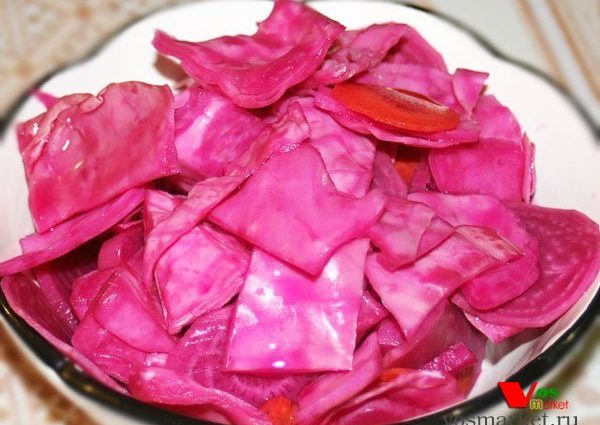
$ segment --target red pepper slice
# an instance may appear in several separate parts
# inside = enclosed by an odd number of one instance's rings
[[[403,90],[356,83],[342,83],[335,86],[333,90],[333,97],[344,105],[347,109],[366,116],[379,123],[385,124],[399,129],[417,132],[425,132],[429,133],[455,129],[459,123],[459,115],[451,109],[423,95]]]
[[[276,396],[265,402],[260,408],[260,410],[267,414],[273,425],[294,425],[294,406],[290,400],[281,396]]]
[[[396,367],[397,368],[391,368],[383,370],[381,374],[377,380],[378,383],[381,383],[388,382],[394,379],[400,375],[405,373],[409,371],[409,369]]]

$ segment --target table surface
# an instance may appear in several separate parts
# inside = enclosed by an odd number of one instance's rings
[[[541,70],[570,92],[584,107],[596,125],[600,127],[600,50],[597,45],[600,38],[600,0],[422,0],[413,2],[421,7],[445,14],[473,29],[505,55]],[[4,115],[17,98],[27,91],[39,79],[53,70],[85,55],[104,38],[129,22],[155,9],[182,1],[170,0],[0,0],[0,118]],[[56,392],[41,376],[36,373],[0,330],[0,425],[59,425],[63,424],[92,425],[85,415]],[[561,399],[570,401],[569,415],[578,415],[578,425],[600,425],[600,321],[582,344],[578,353],[553,381],[553,385],[561,391]]]

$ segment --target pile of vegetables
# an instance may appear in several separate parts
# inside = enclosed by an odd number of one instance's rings
[[[29,189],[29,203],[36,233],[21,239],[22,255],[0,263],[1,286],[13,310],[61,352],[102,383],[119,392],[192,417],[233,424],[389,424],[434,411],[464,399],[478,376],[487,340],[497,344],[527,329],[547,327],[563,315],[591,286],[600,268],[600,233],[597,224],[579,212],[531,205],[535,185],[534,148],[510,110],[484,91],[487,74],[463,69],[449,72],[442,57],[411,26],[389,23],[352,31],[296,1],[280,0],[254,35],[227,36],[200,42],[180,41],[158,30],[152,43],[159,53],[178,59],[188,77],[176,89],[137,82],[112,83],[97,95],[42,96],[48,110],[18,126],[18,139]]]

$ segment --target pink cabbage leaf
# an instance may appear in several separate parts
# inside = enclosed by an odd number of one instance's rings
[[[450,195],[428,192],[410,194],[409,199],[426,204],[434,210],[436,214],[454,226],[464,225],[485,226],[492,228],[502,237],[510,242],[522,252],[521,257],[501,267],[487,271],[474,278],[461,287],[461,291],[465,296],[470,305],[478,309],[488,309],[496,307],[520,295],[536,282],[540,273],[538,262],[538,244],[536,239],[526,231],[516,215],[493,197],[482,195]]]
[[[325,266],[320,276],[313,278],[290,267],[260,250],[254,251],[244,286],[236,305],[236,311],[227,351],[226,368],[232,371],[248,371],[275,374],[351,369],[356,335],[357,320],[364,284],[363,279],[366,255],[369,246],[367,238],[350,242],[338,248]]]
[[[180,41],[160,31],[156,32],[153,45],[161,54],[177,57],[186,73],[205,86],[216,86],[237,105],[248,108],[257,108],[271,105],[282,96],[287,89],[307,79],[319,67],[332,43],[343,32],[344,27],[322,15],[302,3],[290,0],[277,0],[269,17],[258,25],[258,31],[253,35],[226,36],[202,42],[192,42]]]
[[[136,82],[127,82],[108,86],[96,96],[89,95],[79,103],[64,107],[67,102],[59,102],[46,113],[52,121],[39,126],[38,132],[22,152],[29,189],[29,204],[36,227],[39,232],[44,232],[76,214],[98,207],[121,193],[157,178],[174,174],[179,171],[173,136],[173,95],[167,86],[154,86]],[[115,162],[114,158],[128,158]],[[57,115],[53,108],[61,110]]]
[[[142,189],[131,189],[100,207],[72,218],[60,224],[50,231],[43,233],[29,235],[21,241],[23,254],[0,263],[0,276],[17,273],[53,260],[80,246],[109,229],[114,225],[126,217],[141,204],[144,195]]]
[[[318,275],[338,246],[352,239],[364,236],[371,225],[376,221],[384,206],[383,194],[375,189],[364,197],[357,199],[338,193],[327,173],[322,158],[312,146],[304,145],[290,152],[275,156],[246,181],[241,189],[216,207],[210,215],[210,220],[226,230],[244,239],[271,254],[314,275]]]

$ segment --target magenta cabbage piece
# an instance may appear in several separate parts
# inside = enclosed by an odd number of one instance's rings
[[[97,261],[98,269],[103,270],[108,269],[122,265],[131,265],[132,270],[136,270],[139,265],[134,262],[141,260],[141,256],[144,246],[144,230],[142,222],[138,222],[105,241],[100,248]]]
[[[357,197],[364,197],[368,191],[373,175],[373,165],[375,154],[375,147],[372,141],[341,126],[327,114],[314,106],[314,101],[312,97],[306,97],[298,100],[307,119],[310,130],[310,144],[318,150],[322,157],[327,171],[336,188],[340,192]]]
[[[314,380],[314,375],[286,375],[281,377],[231,372],[225,369],[225,356],[227,349],[227,337],[230,324],[234,311],[233,306],[230,305],[221,309],[212,311],[201,316],[196,320],[179,341],[175,349],[169,353],[163,365],[193,379],[205,387],[218,389],[229,393],[255,406],[259,407],[272,397],[281,396],[296,402],[300,390],[308,383]]]
[[[54,104],[56,104],[59,99],[59,98],[49,93],[39,89],[35,89],[31,91],[33,95],[40,103],[42,103],[46,109],[50,109]]]
[[[131,395],[143,401],[164,406],[198,419],[216,421],[220,423],[233,423],[241,425],[271,425],[269,418],[261,411],[249,404],[224,391],[205,387],[188,377],[184,376],[173,370],[155,366],[141,369],[134,374],[129,381],[129,387]]]
[[[459,293],[454,296],[453,301],[470,314],[490,323],[521,328],[528,327],[543,327],[551,323],[562,315],[581,298],[593,282],[600,269],[600,231],[598,225],[583,214],[572,210],[562,210],[522,204],[511,204],[510,208],[519,218],[527,230],[538,242],[540,276],[530,288],[518,297],[496,308],[488,310],[477,310],[471,307]]]
[[[359,74],[376,66],[381,62],[392,47],[396,46],[403,36],[408,26],[401,24],[388,23],[390,24],[375,24],[360,30],[346,31],[340,35],[318,70],[312,75],[306,83],[309,86],[331,85],[345,81]]]
[[[149,291],[153,286],[154,270],[157,262],[170,246],[174,244],[178,239],[189,231],[198,223],[203,220],[214,207],[239,186],[243,179],[239,177],[224,176],[201,181],[195,185],[189,193],[187,199],[168,216],[161,221],[147,234],[143,260],[144,264],[143,278],[144,284]]]
[[[388,349],[402,345],[406,340],[403,334],[401,329],[398,325],[396,320],[392,317],[388,316],[377,325],[376,332],[378,341],[384,352],[388,353]]]
[[[418,258],[421,238],[430,225],[435,214],[433,210],[426,205],[418,202],[412,202],[396,197],[389,197],[386,207],[378,222],[370,229],[369,234],[372,244],[380,249],[379,261],[392,270],[412,262]]]
[[[437,69],[441,71],[447,72],[447,68],[444,60],[440,53],[435,50],[415,29],[409,26],[405,26],[403,37],[400,43],[391,50],[385,60],[385,62],[404,64],[416,64]]]
[[[241,189],[216,207],[209,216],[211,221],[273,255],[313,275],[319,274],[337,247],[351,239],[364,236],[371,225],[376,221],[384,206],[385,201],[381,192],[374,190],[361,199],[344,196],[336,191],[319,153],[312,146],[304,145],[290,152],[275,156],[245,182]],[[345,217],[342,222],[338,217]]]
[[[125,217],[139,206],[143,199],[143,189],[131,189],[104,205],[75,217],[57,226],[51,231],[29,235],[21,241],[23,254],[0,263],[0,277],[20,272],[55,259],[82,245],[105,231]]]
[[[143,211],[143,221],[144,231],[146,235],[160,222],[166,218],[180,205],[184,202],[185,198],[183,197],[173,195],[168,192],[157,190],[146,190],[145,195]]]
[[[384,342],[388,349],[384,355],[384,367],[423,368],[437,357],[455,345],[461,343],[470,351],[475,360],[471,366],[473,380],[479,373],[480,365],[484,357],[486,340],[478,331],[474,329],[459,309],[449,302],[445,300],[434,308],[421,324],[413,336],[407,339],[403,337],[402,331],[395,320],[391,317],[381,322],[377,329],[377,333],[380,343]]]
[[[249,261],[248,249],[234,238],[205,224],[194,228],[177,240],[161,257],[156,264],[155,277],[169,333],[176,334],[185,326],[189,324],[197,317],[207,312],[221,307],[238,294],[242,286]]]
[[[73,348],[83,355],[97,367],[110,376],[120,382],[126,384],[133,372],[143,365],[146,355],[146,353],[131,346],[115,336],[107,330],[102,327],[95,319],[92,314],[87,314],[82,320],[71,341]]]
[[[247,150],[259,135],[266,127],[262,120],[236,105],[220,94],[195,86],[188,90],[187,102],[180,107],[175,109],[175,143],[181,169],[181,174],[195,181],[210,177],[219,177],[230,173],[232,164]]]
[[[269,119],[269,125],[249,147],[231,165],[231,175],[236,175],[247,177],[251,175],[267,161],[271,157],[283,152],[288,152],[294,149],[309,137],[310,130],[301,106],[296,102],[292,102],[272,119]]]
[[[415,416],[433,412],[443,407],[452,405],[464,397],[457,380],[451,375],[440,371],[428,370],[412,370],[408,369],[389,381],[383,381],[364,393],[340,406],[321,423],[329,425],[384,425],[399,422]]]
[[[472,143],[478,141],[480,129],[477,122],[470,120],[461,120],[456,129],[435,133],[414,133],[402,132],[394,128],[380,124],[363,115],[351,111],[346,108],[332,96],[329,90],[322,88],[315,94],[315,104],[320,108],[326,111],[340,124],[360,134],[371,135],[379,140],[426,148],[443,148],[464,143]]]
[[[160,31],[156,32],[153,45],[160,53],[178,58],[187,74],[203,85],[208,86],[216,86],[237,105],[248,108],[257,108],[267,106],[278,100],[287,89],[305,80],[315,72],[323,60],[330,46],[345,28],[301,3],[289,0],[277,0],[269,17],[258,25],[258,30],[253,36],[239,35],[234,37],[226,36],[202,42],[192,42],[180,41]]]
[[[481,127],[481,139],[496,139],[508,141],[519,144],[522,138],[522,130],[516,118],[509,108],[503,105],[492,95],[484,95],[479,98],[473,112]]]
[[[412,337],[430,312],[442,301],[463,284],[484,271],[513,259],[518,253],[513,246],[507,243],[494,232],[484,232],[471,228],[463,228],[462,232],[456,232],[436,248],[410,265],[392,272],[386,269],[379,260],[377,252],[370,254],[367,260],[366,274],[372,286],[381,298],[384,305],[397,320],[405,336]]]
[[[22,155],[34,140],[39,144],[39,139],[38,134],[43,135],[49,134],[54,126],[54,122],[60,113],[72,106],[76,106],[89,98],[90,94],[72,94],[58,99],[48,111],[17,125],[17,134],[19,150]],[[39,148],[35,155],[39,157]]]
[[[382,321],[389,313],[375,297],[369,289],[366,289],[363,293],[357,319],[357,335],[359,339],[366,334],[366,332]]]
[[[452,87],[455,98],[461,106],[464,112],[467,116],[469,118],[473,110],[479,99],[485,83],[489,75],[486,73],[458,68],[452,76]]]
[[[114,274],[115,270],[111,267],[110,269],[100,270],[95,270],[79,277],[73,283],[70,298],[70,303],[74,313],[81,320],[83,320],[89,308],[100,291],[109,278]]]
[[[485,226],[492,228],[502,237],[514,245],[522,253],[521,257],[502,267],[487,271],[474,278],[461,287],[461,291],[465,296],[470,305],[478,309],[488,309],[496,307],[520,295],[536,282],[540,273],[538,262],[538,244],[536,239],[526,231],[516,215],[495,198],[483,195],[450,195],[428,192],[430,193],[414,193],[409,196],[410,200],[422,202],[435,210],[436,214],[454,226],[464,225]]]
[[[254,251],[243,289],[236,303],[236,312],[228,346],[226,364],[227,370],[263,372],[273,374],[338,370],[347,370],[351,368],[356,336],[357,320],[364,283],[363,279],[366,255],[369,246],[367,238],[350,242],[337,249],[318,277],[314,278],[296,270],[260,250]],[[303,336],[294,338],[289,335]]]
[[[450,347],[441,354],[423,366],[423,369],[428,370],[438,370],[455,376],[463,370],[471,366],[477,362],[475,355],[471,352],[463,342],[460,342]]]
[[[356,351],[353,358],[352,367],[350,371],[323,374],[316,380],[303,389],[298,400],[298,409],[295,414],[295,418],[297,425],[308,425],[321,423],[321,419],[332,409],[358,395],[380,375],[383,370],[382,363],[382,354],[375,335],[369,335]]]
[[[481,139],[478,143],[472,144],[467,147],[454,147],[442,150],[431,152],[429,156],[429,163],[432,174],[439,189],[447,193],[466,194],[487,194],[502,200],[518,201],[522,199],[523,191],[524,156],[521,146],[496,139]]]
[[[72,307],[69,299],[74,285],[78,278],[96,268],[93,251],[95,247],[94,245],[81,247],[58,259],[40,266],[33,270],[33,275],[37,280],[40,292],[59,322],[63,324],[70,329],[72,335],[78,324],[78,319],[76,313]]]
[[[166,332],[162,319],[154,310],[152,305],[140,282],[126,269],[120,268],[108,279],[89,308],[87,314],[91,314],[101,327],[132,347],[147,353],[154,352],[169,352],[174,348],[175,342]]]
[[[70,327],[59,319],[37,285],[29,278],[21,274],[8,276],[3,278],[0,284],[10,306],[15,313],[67,358],[75,363],[91,376],[103,384],[119,393],[123,393],[124,389],[120,386],[103,371],[83,355],[81,351],[70,345]]]
[[[471,324],[491,341],[495,344],[498,344],[506,339],[519,333],[525,329],[506,325],[500,325],[487,322],[475,316],[465,312],[465,316]]]
[[[406,198],[408,191],[407,185],[394,167],[394,158],[384,151],[378,150],[375,155],[373,166],[373,178],[372,183],[373,187],[381,189],[386,195],[401,198]]]
[[[529,202],[534,190],[533,163],[534,148],[529,139],[525,139],[515,118],[509,110],[498,102],[493,96],[487,95],[480,97],[473,113],[482,128],[478,143],[432,151],[429,155],[429,165],[435,181],[440,191],[461,194],[489,194],[501,200]]]
[[[66,107],[56,115],[51,110],[45,113],[55,118],[46,126],[40,126],[40,130],[22,152],[29,189],[29,204],[38,232],[44,232],[74,215],[97,207],[129,189],[160,177],[174,174],[179,171],[173,136],[173,95],[167,86],[155,86],[134,82],[109,85],[95,97],[90,95],[80,103]],[[63,108],[58,103],[53,108]],[[123,158],[117,162],[113,158]]]

